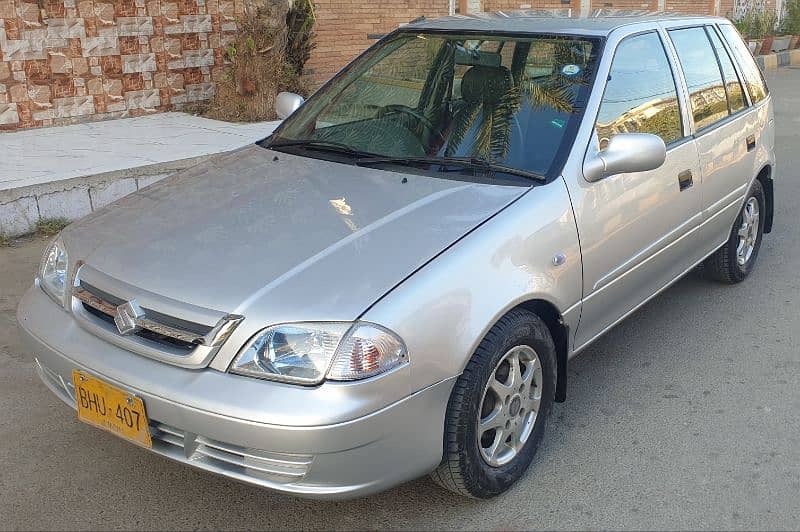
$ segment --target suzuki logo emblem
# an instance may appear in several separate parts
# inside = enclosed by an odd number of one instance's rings
[[[114,322],[120,334],[125,335],[133,333],[140,329],[136,322],[136,320],[144,317],[144,313],[135,300],[131,300],[116,307],[116,313],[114,318]]]

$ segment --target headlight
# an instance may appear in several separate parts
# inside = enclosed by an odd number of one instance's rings
[[[63,307],[66,284],[66,280],[68,265],[68,256],[60,237],[54,240],[45,250],[40,267],[39,274],[40,284],[44,291]]]
[[[363,322],[353,323],[331,323],[303,323],[279,325],[264,329],[251,340],[233,361],[229,372],[255,377],[302,384],[317,384],[326,378],[333,380],[354,380],[366,378],[387,371],[407,361],[406,349],[401,339],[389,330],[374,324]]]

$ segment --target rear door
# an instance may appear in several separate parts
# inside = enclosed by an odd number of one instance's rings
[[[757,117],[748,111],[749,105],[743,86],[730,55],[713,25],[699,25],[694,27],[669,28],[667,32],[674,49],[688,89],[693,133],[699,156],[702,181],[700,188],[702,201],[703,227],[701,233],[709,252],[719,246],[727,237],[751,178],[755,157]]]

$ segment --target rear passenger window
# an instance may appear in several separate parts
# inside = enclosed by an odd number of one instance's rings
[[[707,31],[716,52],[722,71],[731,112],[734,113],[746,107],[743,90],[735,69],[729,55],[716,31],[712,28],[708,26]]]
[[[601,150],[614,134],[628,132],[650,133],[660,136],[667,145],[684,137],[681,116],[674,77],[660,38],[656,32],[627,37],[617,46],[596,124]]]
[[[735,27],[727,24],[721,24],[719,28],[732,51],[734,57],[740,68],[752,103],[754,104],[764,99],[768,92],[761,73],[750,52]]]
[[[675,46],[684,74],[690,97],[691,110],[697,130],[703,129],[728,116],[729,112],[726,92],[719,67],[715,59],[715,55],[704,29],[699,27],[676,30],[670,30],[669,34]]]

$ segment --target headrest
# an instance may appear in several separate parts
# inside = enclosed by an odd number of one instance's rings
[[[461,82],[461,90],[462,98],[467,102],[474,105],[484,103],[491,105],[498,103],[504,94],[509,90],[512,85],[513,80],[509,69],[505,67],[473,66],[464,75]]]

